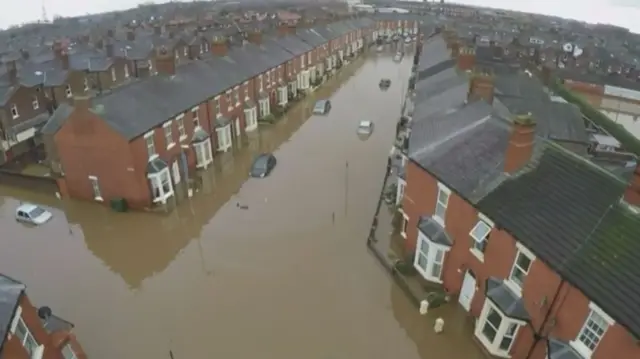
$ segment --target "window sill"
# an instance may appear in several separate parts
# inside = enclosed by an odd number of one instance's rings
[[[406,232],[400,232],[400,235],[405,239],[407,239],[407,235]]]
[[[482,263],[484,263],[484,254],[478,250],[474,248],[470,248],[470,253]]]
[[[104,199],[100,196],[96,196],[98,197],[94,197],[94,200],[100,202],[104,202]]]
[[[569,345],[576,351],[584,358],[586,359],[590,359],[592,356],[592,352],[589,351],[583,344],[576,340],[569,341]]]
[[[171,148],[175,147],[175,143],[173,141],[171,144],[170,142],[167,146],[167,150],[171,149]]]
[[[188,136],[187,135],[183,135],[179,137],[180,142],[181,142],[186,140]]]
[[[158,158],[159,156],[158,154],[154,154],[148,157],[150,158],[148,160],[149,162]]]

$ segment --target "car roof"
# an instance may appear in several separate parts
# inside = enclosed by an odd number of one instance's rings
[[[324,105],[329,101],[327,100],[318,100],[315,105],[317,106]]]
[[[369,126],[373,123],[372,122],[368,120],[362,120],[364,121],[360,121],[360,125],[363,126],[361,125]]]
[[[39,207],[35,205],[28,203],[24,203],[19,206],[18,206],[17,210],[26,212],[30,212]]]

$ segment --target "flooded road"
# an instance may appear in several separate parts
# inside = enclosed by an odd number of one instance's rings
[[[0,270],[25,282],[34,303],[53,307],[54,312],[75,323],[77,335],[89,356],[95,359],[131,358],[144,359],[169,358],[170,349],[176,359],[209,358],[264,358],[349,359],[399,357],[407,359],[426,358],[434,339],[421,341],[425,330],[406,317],[418,313],[409,300],[402,296],[374,257],[367,252],[365,242],[377,201],[401,105],[401,98],[410,72],[412,56],[405,56],[403,64],[393,63],[391,56],[374,55],[349,67],[273,126],[264,127],[232,154],[216,157],[216,166],[204,178],[201,191],[170,214],[116,213],[91,204],[60,201],[0,187]],[[40,228],[28,228],[13,221],[14,209],[20,201],[32,201],[54,207],[54,221]],[[272,151],[279,161],[272,174],[264,179],[247,179],[254,154]],[[328,116],[308,116],[315,99],[330,98],[334,107]],[[359,120],[373,120],[374,134],[364,142],[355,135]],[[383,92],[376,86],[382,76],[393,80],[390,90]]]

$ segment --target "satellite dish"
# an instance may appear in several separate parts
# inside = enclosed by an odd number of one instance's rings
[[[573,50],[573,56],[575,57],[579,57],[584,52],[583,49],[582,49],[577,46],[575,46]]]
[[[572,52],[574,47],[573,46],[571,43],[565,43],[567,44],[563,45],[563,50],[566,52]]]

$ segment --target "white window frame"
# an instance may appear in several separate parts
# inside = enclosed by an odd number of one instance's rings
[[[117,80],[117,73],[115,67],[112,67],[111,70],[111,76],[112,82],[116,82]]]
[[[124,76],[125,78],[129,78],[130,76],[128,64],[125,64],[124,67]]]
[[[12,321],[10,330],[11,334],[15,336],[20,341],[22,346],[28,351],[25,345],[26,341],[30,337],[35,344],[36,342],[36,346],[31,354],[31,359],[38,359],[42,358],[44,346],[39,344],[24,321],[21,316],[22,312],[22,307],[18,306],[15,313]],[[24,340],[20,340],[16,333],[17,329],[21,324],[25,329],[25,336]]]
[[[155,203],[160,203],[165,204],[169,198],[173,196],[174,194],[173,184],[171,178],[169,167],[167,167],[157,173],[153,174],[149,174],[147,177],[151,183],[151,189],[153,201]],[[156,197],[156,187],[158,190],[158,194]],[[165,185],[166,183],[167,189],[165,190]]]
[[[220,95],[219,95],[214,98],[214,108],[213,110],[216,117],[217,118],[222,117],[220,99]]]
[[[415,255],[413,265],[417,272],[427,281],[438,283],[442,283],[442,275],[444,268],[444,261],[446,254],[450,249],[449,247],[432,242],[429,238],[419,231]],[[423,267],[421,263],[422,258],[425,262]],[[426,247],[426,252],[422,250]]]
[[[478,213],[478,220],[474,226],[469,233],[469,235],[471,238],[470,252],[477,258],[482,262],[484,262],[484,253],[488,244],[489,237],[491,232],[495,225],[492,221],[481,213]],[[481,228],[485,228],[488,229],[484,235],[480,236],[475,232]],[[480,248],[484,244],[484,248]]]
[[[158,157],[157,150],[156,152],[154,133],[155,129],[150,130],[152,131],[147,132],[144,136],[145,143],[149,160],[150,161]]]
[[[88,79],[85,75],[83,82],[83,88],[85,92],[89,90],[89,84]]]
[[[246,123],[245,131],[249,132],[254,130],[258,127],[257,116],[257,110],[255,106],[244,110]]]
[[[517,250],[514,259],[507,281],[505,283],[513,292],[520,296],[522,295],[522,290],[528,274],[536,258],[534,254],[524,246],[518,242],[516,245]],[[518,260],[521,254],[523,256],[530,260],[529,266],[526,270],[518,265]],[[523,273],[523,279],[521,284],[513,280],[514,274],[516,270]]]
[[[99,180],[97,176],[90,175],[88,178],[91,184],[93,193],[94,195],[94,200],[101,202],[103,201],[103,199],[99,183]]]
[[[405,213],[401,211],[402,219],[401,225],[400,228],[400,235],[404,238],[406,239],[407,238],[407,234],[406,232],[408,228],[408,224],[410,219],[408,215]]]
[[[609,328],[615,324],[614,320],[594,303],[592,301],[589,305],[590,311],[575,339],[569,343],[573,348],[585,358],[590,358],[606,334]],[[598,335],[590,324],[605,324],[604,328],[600,327],[602,333]],[[595,343],[592,348],[586,343],[582,339],[583,336],[589,336],[591,340],[596,339]],[[597,323],[598,320],[602,323]]]
[[[163,124],[163,133],[167,148],[168,149],[172,149],[175,145],[173,138],[172,125],[172,121],[168,121]]]
[[[228,108],[229,111],[233,110],[232,99],[232,94],[233,90],[230,89],[225,92],[225,98]]]
[[[227,125],[222,127],[216,128],[218,150],[223,152],[228,150],[232,147],[232,143],[231,124],[227,124]]]
[[[271,83],[271,73],[272,72],[268,71],[264,74],[266,74],[266,79],[267,87],[269,87]]]
[[[148,67],[149,69],[149,73],[152,74],[156,74],[157,72],[153,65],[153,64],[152,60],[147,60]]]
[[[32,99],[32,106],[34,110],[38,110],[39,108],[39,101],[38,96],[33,96]]]
[[[20,117],[20,116],[17,105],[16,104],[12,104],[11,107],[11,111],[12,119],[16,119]]]
[[[196,168],[202,168],[206,169],[213,161],[211,139],[207,138],[205,141],[194,143],[194,150],[196,154]]]
[[[191,108],[192,117],[192,121],[194,125],[194,128],[199,127],[201,127],[199,119],[199,106],[198,106]]]
[[[68,83],[65,88],[65,94],[67,98],[71,98],[73,95],[72,89],[70,85]]]
[[[434,210],[433,219],[437,222],[444,228],[445,224],[446,213],[450,199],[451,195],[451,190],[441,183],[438,183],[437,189],[436,202]],[[439,208],[442,208],[443,213],[439,214]],[[441,198],[441,194],[447,198]]]
[[[181,142],[187,139],[187,135],[184,124],[184,114],[179,114],[181,115],[176,116],[175,121],[176,121],[179,135],[179,141]]]
[[[263,77],[261,73],[259,76],[258,74],[259,87],[259,91],[263,91],[264,89],[264,88],[263,84],[264,86]]]
[[[249,81],[245,81],[243,84],[243,89],[245,101],[248,101],[249,99]]]
[[[269,115],[270,113],[270,104],[268,99],[260,99],[259,102],[260,117],[263,118]]]
[[[281,106],[285,106],[288,102],[288,91],[287,86],[281,86],[277,88],[278,94],[278,104]]]
[[[62,346],[61,352],[64,359],[78,359],[78,358],[75,352],[69,343],[67,343],[63,348]]]
[[[489,299],[485,299],[484,305],[476,325],[474,333],[476,337],[487,350],[492,355],[503,358],[510,358],[509,352],[517,338],[518,333],[520,328],[526,324],[524,321],[518,320],[507,316],[496,306]],[[490,342],[483,332],[485,325],[489,325],[497,331],[493,342]],[[492,323],[488,322],[488,318],[491,311],[495,311],[501,318],[500,324],[497,329]],[[504,338],[510,335],[512,339],[507,349],[500,349],[500,345]],[[510,334],[506,331],[514,325],[515,325],[515,331]]]
[[[233,95],[235,104],[235,108],[236,107],[240,105],[240,97],[239,86],[236,86],[234,89]]]
[[[398,176],[397,180],[396,197],[396,205],[398,205],[403,202],[401,201],[403,200],[406,188],[406,181]]]

